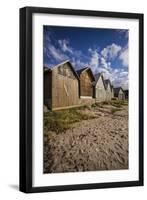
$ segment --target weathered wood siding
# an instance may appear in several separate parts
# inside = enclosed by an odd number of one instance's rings
[[[106,101],[110,101],[111,99],[112,94],[111,93],[111,87],[109,83],[106,90]]]
[[[81,73],[80,76],[80,96],[89,97],[93,97],[94,87],[93,89],[92,81],[93,81],[89,72],[87,71],[85,71]]]
[[[49,72],[45,72],[44,75],[44,104],[49,108],[53,107],[52,106],[52,73],[48,71]]]
[[[125,99],[125,95],[122,89],[120,89],[118,95],[118,99],[120,100],[124,100]]]
[[[52,109],[57,108],[68,107],[76,105],[78,105],[79,97],[79,82],[73,71],[71,69],[68,63],[65,63],[65,64],[53,69],[52,74]]]
[[[112,88],[111,94],[111,98],[114,98],[114,89]]]
[[[101,76],[100,76],[95,87],[95,95],[96,101],[100,101],[99,102],[107,100],[106,99],[106,92],[103,81]]]

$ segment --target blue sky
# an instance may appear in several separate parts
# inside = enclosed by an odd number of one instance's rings
[[[128,55],[128,30],[120,29],[112,29],[90,28],[69,27],[55,26],[44,26],[43,31],[43,37],[44,43],[43,52],[44,62],[44,66],[51,67],[62,62],[66,60],[70,60],[75,70],[88,66],[91,68],[94,74],[98,73],[103,72],[104,78],[107,79],[109,78],[115,87],[121,86],[125,89],[129,88],[128,87],[128,60],[129,62]]]

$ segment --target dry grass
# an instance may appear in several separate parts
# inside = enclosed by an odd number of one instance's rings
[[[124,105],[128,105],[128,101],[126,100],[112,100],[110,101],[106,101],[102,102],[104,106],[105,105],[109,105],[116,106],[114,107],[120,108]]]
[[[117,108],[112,108],[110,111],[112,114],[116,112],[116,111],[120,111],[123,105],[127,105],[127,101],[113,100],[112,101],[108,101],[92,104],[91,106],[87,106],[87,105],[75,108],[68,109],[64,110],[56,111],[50,111],[46,113],[44,113],[44,131],[54,131],[57,133],[59,133],[65,131],[70,128],[74,123],[79,122],[85,120],[92,119],[96,118],[96,116],[92,114],[92,110],[95,110],[95,108],[103,109],[106,106],[104,105],[108,105],[116,107]]]
[[[88,112],[87,114],[80,111],[82,110],[89,109],[89,106],[87,109],[87,106],[83,106],[79,108],[74,108],[65,110],[57,111],[50,111],[46,113],[44,113],[44,130],[49,131],[47,130],[54,131],[57,133],[64,131],[70,128],[73,123],[79,122],[83,120],[86,120],[95,118],[95,116],[91,115]]]
[[[97,103],[99,102],[93,104],[92,103],[91,108],[100,107],[98,108],[103,108],[104,107],[102,102]]]
[[[112,115],[113,114],[118,111],[121,111],[123,109],[119,108],[112,108],[111,111]]]

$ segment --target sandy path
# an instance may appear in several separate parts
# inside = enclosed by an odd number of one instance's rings
[[[103,170],[128,169],[128,106],[123,106],[123,111],[118,111],[113,114],[110,113],[110,107],[106,107],[104,108],[98,108],[93,111],[98,117],[94,119],[88,120],[83,121],[75,124],[73,128],[59,134],[57,134],[54,132],[49,132],[45,135],[44,140],[44,173],[55,172],[63,172],[86,171]]]

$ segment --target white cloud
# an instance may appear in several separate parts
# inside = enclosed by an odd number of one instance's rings
[[[127,71],[123,71],[120,69],[114,70],[114,68],[111,72],[111,78],[110,78],[115,88],[116,87],[120,87],[120,86],[124,89],[128,89],[128,72]]]
[[[121,50],[121,46],[118,45],[114,43],[110,44],[112,45],[109,45],[101,51],[101,55],[106,59],[110,59],[108,60],[116,58]]]
[[[72,54],[73,54],[73,50],[69,45],[69,41],[65,39],[61,40],[58,40],[58,42],[60,46],[63,51],[64,52],[68,52]]]
[[[105,80],[106,79],[110,79],[110,80],[114,86],[115,87],[120,87],[120,86],[124,89],[128,89],[128,71],[123,68],[128,66],[128,47],[123,48],[120,46],[113,43],[113,44],[108,46],[101,51],[100,66],[98,71],[101,72],[103,72]],[[116,58],[121,60],[122,62],[122,66],[117,66],[117,68],[111,67],[111,63],[107,61],[111,60],[116,59]]]
[[[110,71],[106,69],[100,67],[98,71],[99,73],[103,73],[104,77],[104,79],[110,79],[112,82],[112,75]]]
[[[119,56],[119,58],[122,62],[123,66],[128,67],[129,59],[129,55],[128,48],[126,48],[122,50]]]
[[[103,73],[105,79],[110,79],[110,80],[114,86],[114,87],[118,87],[120,86],[124,88],[122,89],[127,89],[128,87],[128,71],[122,66],[117,66],[117,68],[113,68],[115,67],[111,66],[111,62],[109,61],[110,57],[112,59],[116,58],[116,57],[120,59],[119,57],[124,51],[125,50],[121,47],[115,44],[112,44],[103,49],[103,50],[100,54],[97,49],[95,49],[89,48],[88,51],[90,55],[90,60],[89,64],[91,67],[94,73]],[[123,58],[124,57],[120,58],[123,59]]]
[[[114,86],[115,87],[120,87],[120,86],[124,89],[128,89],[128,71],[126,71],[123,69],[122,68],[122,67],[117,68],[117,69],[110,66],[106,68],[107,67],[103,67],[102,65],[98,67],[98,72],[100,73],[102,72],[104,76],[105,79],[110,79],[110,80]]]
[[[61,53],[63,54],[61,55],[66,55],[67,59],[69,56],[69,58],[76,69],[78,69],[84,66],[88,65],[88,63],[87,62],[83,62],[83,59],[84,61],[86,57],[87,58],[82,52],[82,51],[75,49],[70,46],[70,41],[66,39],[60,40],[62,39],[58,40],[58,43],[60,48],[59,48]]]
[[[93,72],[94,73],[103,72],[105,80],[106,79],[110,79],[113,84],[115,87],[120,86],[121,86],[125,89],[129,88],[128,87],[128,73],[125,67],[123,66],[128,66],[128,48],[123,48],[117,44],[113,43],[112,44],[107,46],[100,52],[98,48],[91,48],[87,49],[88,53],[88,55],[86,55],[80,50],[72,48],[70,44],[69,40],[65,39],[54,40],[54,38],[50,38],[49,35],[46,39],[45,37],[46,44],[44,47],[44,51],[51,63],[54,63],[54,60],[58,63],[62,62],[63,60],[70,59],[75,68],[75,69],[79,69],[85,66],[90,66]],[[117,66],[117,68],[114,68],[111,64],[115,58],[120,59],[122,62],[122,66]]]
[[[111,63],[106,61],[104,57],[100,57],[100,65],[102,68],[109,69],[111,67]]]
[[[66,59],[67,59],[69,58],[58,49],[56,49],[53,45],[49,44],[51,45],[48,45],[48,53],[52,56],[53,56],[54,59],[58,61],[62,61]]]
[[[91,50],[93,49],[88,49],[88,51],[89,51],[91,55],[89,64],[91,67],[94,73],[96,72],[99,65],[99,54],[97,50],[98,49]]]
[[[113,83],[115,87],[122,87],[124,89],[128,89],[128,85],[129,81],[128,80],[128,76],[123,76],[125,77],[119,77],[113,81]]]
[[[51,66],[53,62],[54,64],[54,61],[59,62],[63,61],[69,58],[67,57],[69,56],[65,55],[65,54],[61,48],[58,48],[56,40],[53,38],[55,37],[52,32],[48,31],[44,38],[44,55],[49,59],[50,63]],[[54,42],[54,46],[53,44]]]

